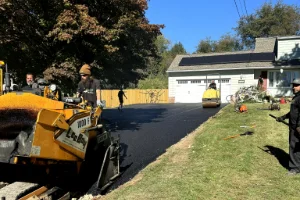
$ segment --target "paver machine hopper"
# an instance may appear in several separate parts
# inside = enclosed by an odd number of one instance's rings
[[[7,90],[1,91],[0,100],[0,164],[11,167],[15,166],[19,168],[31,166],[41,169],[45,172],[45,177],[70,174],[70,177],[79,177],[75,180],[79,183],[90,175],[92,170],[98,172],[95,178],[98,190],[104,190],[120,175],[119,164],[119,137],[114,138],[105,128],[101,120],[101,114],[104,109],[100,107],[92,108],[86,105],[83,99],[74,97],[64,97],[58,98],[58,87],[54,84],[42,87],[42,93],[40,88],[32,90],[23,91],[20,89],[13,91],[9,91],[9,82],[10,78],[7,69],[7,64],[1,61],[0,78],[2,87],[4,65],[6,67],[5,80]],[[5,171],[1,170],[0,175],[0,179],[5,176]]]

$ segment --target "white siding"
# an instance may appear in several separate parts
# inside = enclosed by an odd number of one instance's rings
[[[257,85],[257,81],[254,78],[254,70],[245,70],[245,71],[238,74],[232,74],[231,77],[231,93],[233,94],[238,91],[241,87],[247,87],[255,85],[255,86]],[[242,80],[246,81],[244,83],[238,82]],[[235,71],[232,72],[235,73]]]
[[[288,40],[278,40],[278,53],[277,60],[284,60],[291,59],[300,58],[300,48],[299,43],[300,45],[300,39],[290,39]]]
[[[229,70],[225,71],[218,71],[221,75],[221,79],[230,79],[231,88],[230,89],[230,93],[233,94],[242,87],[244,86],[246,87],[257,84],[257,80],[254,79],[254,70]],[[178,80],[195,80],[199,79],[203,80],[206,79],[206,74],[213,74],[217,72],[212,71],[204,72],[179,72],[169,73],[169,97],[175,97],[176,91],[176,87],[178,84]],[[220,75],[209,75],[207,78],[210,79],[218,79]],[[239,79],[244,81],[244,83],[239,83]]]
[[[168,86],[169,94],[169,98],[171,97],[175,97],[175,92],[176,92],[175,90],[177,82],[176,81],[176,77],[168,77]]]

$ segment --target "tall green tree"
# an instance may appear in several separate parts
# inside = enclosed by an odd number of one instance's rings
[[[215,46],[215,41],[214,41],[210,39],[212,38],[208,37],[205,39],[200,41],[197,47],[196,52],[197,53],[205,53],[214,52]]]
[[[136,83],[141,76],[140,72],[147,67],[149,59],[157,57],[157,50],[154,42],[158,36],[163,25],[150,24],[144,15],[147,8],[147,0],[101,0],[97,1],[87,0],[0,0],[0,21],[1,25],[0,30],[0,58],[6,61],[13,72],[23,79],[24,75],[28,71],[44,75],[46,79],[58,82],[69,87],[74,87],[74,83],[78,78],[78,71],[82,64],[88,63],[92,66],[92,70],[94,75],[102,80],[102,84],[107,84],[115,86],[124,85],[131,83]]]
[[[299,35],[300,27],[300,11],[298,5],[288,5],[284,4],[279,0],[274,6],[270,3],[264,3],[261,8],[257,10],[254,14],[247,16],[242,17],[238,22],[238,26],[234,28],[238,34],[241,38],[244,45],[249,48],[253,48],[255,43],[255,38],[258,37],[283,36],[294,35]]]
[[[148,77],[152,77],[158,75],[161,71],[161,63],[166,53],[169,49],[170,47],[171,41],[166,38],[162,35],[160,35],[156,38],[155,43],[155,44],[157,51],[157,57],[155,57],[151,58],[148,64],[148,65],[144,78]]]
[[[177,55],[182,55],[187,54],[187,53],[182,43],[180,42],[176,43],[170,48],[170,49],[166,51],[162,54],[162,58],[160,64],[160,73],[166,76],[167,78],[167,76],[166,72],[172,62]]]
[[[150,76],[144,79],[141,79],[138,84],[138,88],[141,89],[167,89],[168,87],[168,79],[166,75],[160,74],[155,75],[157,76],[152,75],[148,75]]]
[[[200,53],[219,52],[229,52],[241,50],[242,48],[241,42],[239,40],[236,36],[233,36],[228,33],[221,36],[221,38],[217,41],[211,40],[210,37],[200,41],[197,48],[196,53]]]
[[[184,47],[181,42],[175,43],[170,49],[170,41],[167,39],[162,35],[157,37],[157,39],[155,43],[157,48],[159,57],[157,59],[153,59],[149,67],[147,76],[143,79],[140,80],[138,84],[138,88],[143,89],[163,89],[168,88],[168,79],[166,71],[176,56],[176,55],[181,54],[186,54],[186,51]]]
[[[224,34],[226,35],[221,36],[220,40],[216,43],[215,44],[214,51],[217,52],[229,52],[242,50],[242,46],[241,43],[238,38],[229,34]]]
[[[155,44],[159,55],[161,55],[169,49],[171,42],[171,41],[166,38],[162,35],[159,35],[155,41]]]
[[[176,43],[172,46],[172,47],[169,52],[170,53],[172,57],[174,57],[179,54],[187,54],[187,53],[182,43],[180,42]]]

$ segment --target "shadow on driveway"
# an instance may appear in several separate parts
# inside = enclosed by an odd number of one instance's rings
[[[119,130],[127,130],[136,131],[140,129],[141,125],[141,124],[150,123],[160,122],[162,118],[163,114],[163,113],[167,111],[165,108],[126,108],[121,112],[120,112],[116,109],[110,109],[104,110],[103,119],[106,124],[107,129],[108,129],[112,132],[116,132]]]

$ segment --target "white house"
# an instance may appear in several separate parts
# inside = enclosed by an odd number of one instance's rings
[[[259,76],[262,76],[264,80],[264,89],[274,96],[290,96],[293,94],[289,83],[295,78],[300,78],[300,50],[299,46],[300,40],[300,36],[289,36],[287,37],[256,38],[255,50],[234,52],[218,53],[195,54],[189,55],[177,55],[171,64],[167,71],[168,75],[169,101],[177,103],[197,103],[202,101],[202,96],[208,85],[213,80],[216,82],[218,87],[221,86],[221,98],[222,102],[226,102],[226,96],[233,94],[243,86],[248,87],[257,84]]]

